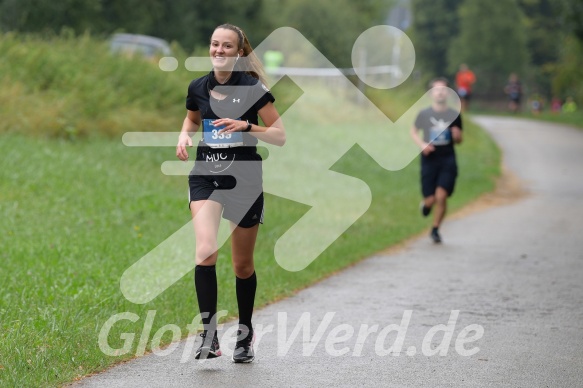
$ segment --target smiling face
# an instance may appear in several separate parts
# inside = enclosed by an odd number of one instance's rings
[[[238,53],[241,57],[243,54],[243,49],[238,47],[239,37],[236,32],[228,29],[218,28],[214,32],[211,38],[209,53],[210,55],[212,64],[215,69],[221,71],[230,71],[233,69]]]

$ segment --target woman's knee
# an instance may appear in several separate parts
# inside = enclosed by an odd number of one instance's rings
[[[242,279],[246,279],[252,275],[254,271],[254,266],[253,259],[239,259],[233,258],[233,268],[236,276]]]
[[[199,265],[203,264],[207,265],[211,265],[215,263],[217,259],[217,249],[216,244],[208,243],[197,243],[196,250],[196,264]]]

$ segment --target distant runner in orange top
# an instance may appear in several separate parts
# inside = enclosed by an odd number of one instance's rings
[[[476,81],[476,77],[474,73],[470,70],[466,64],[461,64],[458,71],[456,75],[456,86],[458,94],[461,100],[461,111],[463,112],[467,110],[471,96],[472,92],[472,86]]]

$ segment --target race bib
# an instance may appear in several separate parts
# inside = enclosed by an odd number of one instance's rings
[[[241,132],[223,133],[219,133],[220,130],[224,128],[224,126],[216,126],[212,124],[215,119],[203,119],[203,140],[206,144],[212,148],[228,148],[240,146],[244,145],[243,139],[243,135]]]
[[[441,127],[432,127],[429,132],[430,142],[435,145],[439,146],[440,145],[447,145],[451,143],[452,139],[451,132],[449,128],[444,129]]]

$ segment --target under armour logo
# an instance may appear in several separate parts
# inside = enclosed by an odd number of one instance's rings
[[[233,98],[233,103],[236,103],[234,102],[239,103],[240,103],[240,99],[237,99]]]

